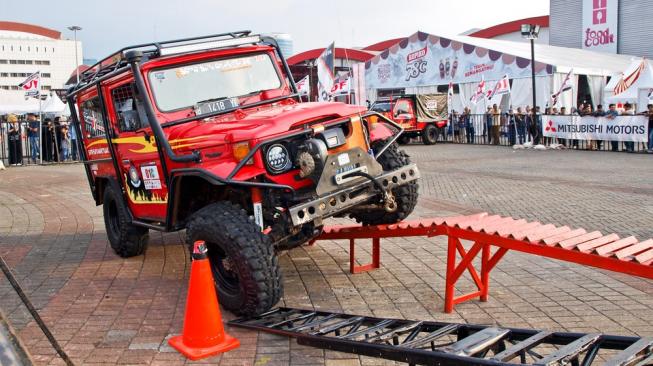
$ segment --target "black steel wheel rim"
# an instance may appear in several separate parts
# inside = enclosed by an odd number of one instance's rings
[[[224,249],[215,243],[209,243],[207,246],[209,249],[207,254],[210,262],[215,284],[222,290],[227,293],[234,296],[238,295],[240,292],[240,283],[237,272],[232,260],[229,257]]]
[[[120,223],[118,214],[118,210],[116,202],[112,200],[112,201],[108,203],[108,225],[112,235],[117,236],[120,232]]]

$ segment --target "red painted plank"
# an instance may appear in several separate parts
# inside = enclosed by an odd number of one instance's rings
[[[529,236],[533,236],[543,232],[547,232],[551,230],[555,229],[555,225],[549,224],[544,225],[540,224],[540,225],[527,230],[522,230],[516,233],[512,233],[509,237],[519,240],[523,240],[527,237]]]
[[[602,256],[607,256],[605,255],[614,252],[614,251],[636,243],[638,242],[634,235],[626,238],[619,240],[609,244],[604,245],[595,249],[596,253]]]
[[[482,214],[468,216],[466,220],[462,220],[455,225],[456,226],[463,229],[468,229],[473,224],[482,222],[488,214],[486,213],[480,213]]]
[[[600,231],[594,231],[589,233],[573,238],[562,241],[557,244],[566,249],[572,248],[577,245],[603,236]]]
[[[635,256],[635,260],[640,263],[645,263],[649,261],[653,260],[653,249],[650,249],[646,251]]]
[[[571,231],[571,229],[567,226],[564,226],[555,228],[545,231],[538,232],[537,234],[529,235],[526,238],[526,240],[532,243],[539,243],[543,238],[550,237],[554,235],[557,235]]]
[[[507,224],[509,225],[515,222],[516,220],[511,217],[505,217],[501,219],[488,224],[483,226],[480,231],[491,235],[495,234],[496,230],[499,228],[503,227]]]
[[[522,219],[518,220],[520,223],[509,229],[508,228],[504,229],[498,231],[499,235],[503,237],[507,237],[512,233],[518,232],[519,231],[536,227],[542,225],[538,222],[528,222],[525,220]]]
[[[613,234],[605,236],[577,245],[576,248],[579,251],[584,252],[588,252],[595,248],[621,239],[617,234]]]
[[[480,232],[484,226],[502,219],[503,218],[499,215],[491,215],[493,216],[488,216],[483,219],[483,220],[478,222],[474,224],[472,224],[471,229],[476,232]]]
[[[496,233],[498,235],[505,236],[516,228],[526,223],[526,220],[520,219],[519,220],[515,220],[511,222],[507,222],[504,224],[493,227],[493,229]],[[504,234],[502,235],[502,233],[506,233]]]
[[[551,246],[553,246],[559,242],[565,240],[573,238],[581,235],[586,234],[586,230],[582,229],[576,229],[569,232],[564,233],[556,235],[542,239],[546,245]]]
[[[619,259],[623,259],[636,254],[642,252],[647,249],[653,248],[653,239],[650,239],[643,242],[637,243],[619,250],[615,252],[615,256]]]

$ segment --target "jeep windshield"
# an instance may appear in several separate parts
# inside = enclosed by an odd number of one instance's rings
[[[181,65],[169,68],[155,69],[149,73],[149,79],[155,101],[158,109],[164,112],[169,112],[192,107],[203,114],[202,104],[219,101],[224,107],[225,101],[229,102],[228,108],[237,106],[237,97],[251,95],[266,90],[281,88],[281,80],[269,54],[256,54],[245,56],[214,60],[198,63]]]

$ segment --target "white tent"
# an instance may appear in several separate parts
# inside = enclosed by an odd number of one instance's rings
[[[610,81],[606,86],[604,90],[606,102],[613,103],[632,103],[637,104],[637,112],[647,110],[646,106],[649,102],[648,95],[653,88],[653,64],[647,60],[638,59],[633,61],[628,67],[623,70],[623,73],[613,76]],[[636,71],[641,64],[644,60],[644,66],[639,76],[630,87],[621,93],[614,95],[614,90],[623,75],[629,75]]]
[[[12,113],[13,114],[38,113],[39,109],[39,104],[38,100],[34,98],[30,98],[26,99],[22,94],[14,93],[10,92],[0,91],[0,115],[8,114]]]
[[[42,103],[42,113],[47,114],[66,115],[70,115],[68,107],[66,104],[65,105],[55,93],[50,96],[48,96],[46,100]]]

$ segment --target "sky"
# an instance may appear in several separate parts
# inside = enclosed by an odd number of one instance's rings
[[[30,23],[61,31],[65,38],[72,38],[72,33],[65,28],[75,24],[83,28],[78,34],[78,39],[82,41],[84,58],[100,59],[123,47],[134,44],[248,29],[258,33],[280,32],[289,33],[293,38],[295,53],[310,49],[324,47],[334,41],[337,47],[362,47],[387,39],[407,36],[418,30],[443,36],[457,34],[473,28],[483,28],[512,20],[549,14],[549,0],[377,0],[373,1],[337,0],[312,1],[308,0],[238,0],[234,1],[186,0],[181,1],[159,0],[110,0],[106,1],[88,0],[34,0],[30,1],[0,0],[0,20]]]

